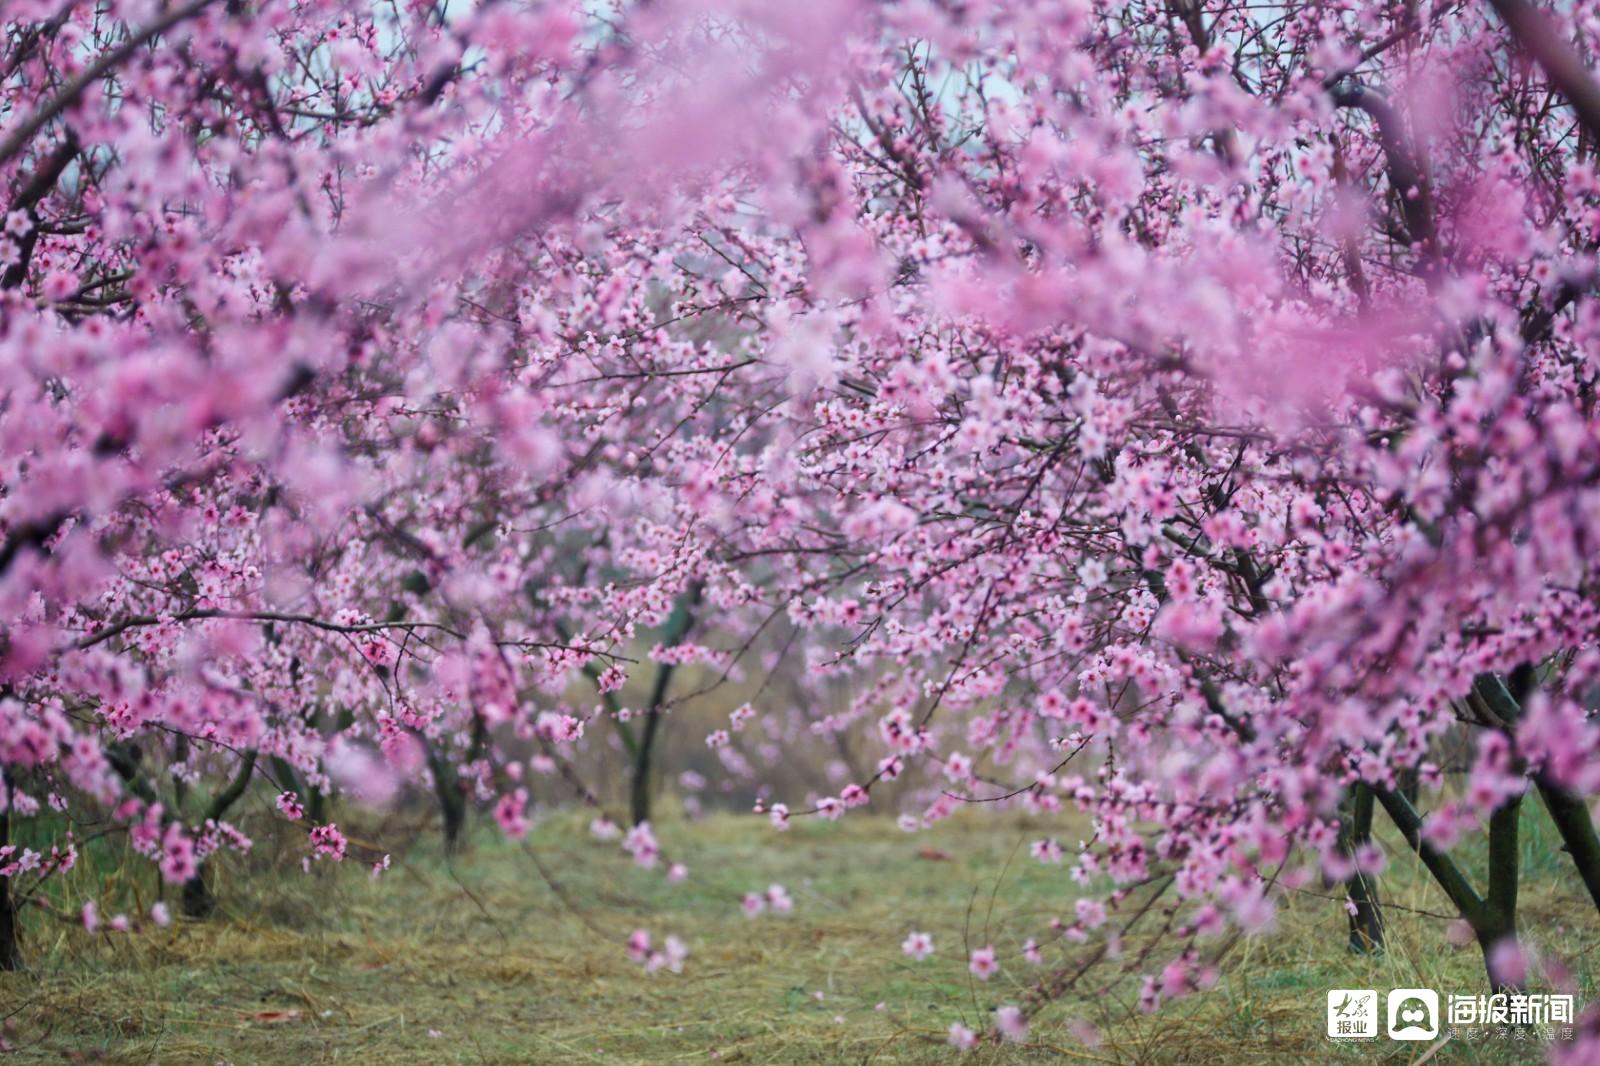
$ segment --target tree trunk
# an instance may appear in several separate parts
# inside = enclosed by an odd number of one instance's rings
[[[1556,784],[1542,774],[1535,779],[1541,797],[1562,839],[1597,910],[1600,910],[1600,841],[1589,807],[1582,797]]]
[[[1507,940],[1517,939],[1516,916],[1519,881],[1520,853],[1518,835],[1522,796],[1518,795],[1491,813],[1489,825],[1489,890],[1481,918],[1474,922],[1475,932],[1485,956],[1485,964],[1492,990],[1496,993],[1520,988],[1522,979],[1512,982],[1503,980],[1492,968],[1492,954],[1495,948]]]
[[[651,764],[654,745],[659,729],[661,712],[658,706],[652,705],[647,711],[646,721],[635,760],[631,782],[630,812],[632,823],[636,825],[650,821],[651,795]],[[657,691],[663,690],[672,673],[672,664],[661,664],[657,670]]]
[[[652,757],[661,722],[666,694],[675,668],[673,663],[662,663],[658,666],[647,709],[645,725],[636,753],[631,784],[630,814],[634,825],[650,821]],[[672,648],[682,642],[693,622],[693,611],[700,598],[701,586],[697,581],[688,590],[669,618],[662,636],[662,645]]]
[[[0,878],[0,971],[13,971],[22,969],[22,961],[19,938],[18,918],[10,893],[9,878]]]
[[[0,971],[19,970],[22,964],[20,949],[19,920],[11,893],[11,878],[0,877]],[[6,805],[0,812],[0,848],[9,845],[10,813],[10,787],[7,781],[4,786]]]
[[[451,786],[442,786],[439,795],[441,806],[441,824],[446,853],[450,855],[458,854],[461,847],[465,818],[465,803],[458,790]]]
[[[206,881],[206,868],[203,862],[197,868],[195,874],[183,883],[181,895],[181,908],[184,915],[191,918],[202,919],[211,915],[215,910],[217,902]]]
[[[454,856],[460,849],[465,821],[465,800],[461,794],[456,776],[447,761],[440,755],[431,742],[419,737],[423,742],[434,783],[435,794],[440,806],[442,835],[446,854]]]
[[[1374,789],[1375,796],[1465,921],[1469,923],[1481,947],[1492,987],[1496,992],[1507,986],[1489,966],[1494,949],[1507,938],[1515,939],[1519,857],[1517,835],[1517,820],[1520,815],[1521,797],[1515,797],[1491,814],[1489,832],[1490,869],[1488,898],[1479,895],[1454,859],[1422,836],[1423,818],[1398,790]]]
[[[232,779],[212,800],[205,813],[206,821],[219,822],[228,811],[246,792],[253,776],[258,754],[256,750],[251,749],[241,753],[239,765]],[[207,882],[206,865],[204,860],[197,865],[195,873],[182,886],[180,905],[183,913],[189,917],[203,920],[216,910],[217,901]]]
[[[1401,794],[1415,807],[1420,801],[1420,775],[1415,768],[1403,768],[1397,774],[1397,786]]]
[[[1358,869],[1346,884],[1348,896],[1356,911],[1349,915],[1349,949],[1362,954],[1380,954],[1384,948],[1384,919],[1378,894],[1376,876],[1362,872]],[[1348,821],[1341,831],[1341,850],[1348,856],[1354,857],[1363,845],[1371,841],[1375,801],[1371,788],[1364,783],[1358,783],[1353,790]]]

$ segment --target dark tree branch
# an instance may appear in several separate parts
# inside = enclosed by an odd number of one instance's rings
[[[1600,87],[1592,78],[1583,60],[1558,34],[1545,13],[1524,0],[1489,0],[1516,40],[1538,64],[1553,85],[1571,104],[1583,128],[1593,137],[1600,137]]]
[[[144,28],[132,34],[118,47],[106,53],[84,70],[41,107],[16,126],[0,145],[0,164],[4,164],[19,153],[43,127],[71,107],[91,84],[123,63],[137,50],[174,26],[196,15],[217,0],[192,0],[187,4],[174,8]]]

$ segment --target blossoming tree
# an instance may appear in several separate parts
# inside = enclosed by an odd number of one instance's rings
[[[1164,933],[1120,969],[1146,971],[1146,1005],[1199,989],[1231,935],[1269,927],[1277,893],[1320,877],[1347,884],[1353,947],[1382,946],[1376,812],[1392,820],[1481,943],[1496,985],[1526,980],[1516,916],[1519,806],[1536,793],[1600,909],[1594,562],[1600,528],[1595,282],[1600,90],[1587,70],[1600,25],[1588,4],[1254,5],[1174,0],[773,5],[702,0],[581,8],[561,4],[16,0],[1,16],[0,461],[2,829],[51,808],[124,826],[196,913],[208,908],[201,863],[217,847],[249,847],[226,813],[252,786],[275,791],[322,855],[347,854],[322,805],[332,791],[374,804],[413,784],[434,788],[450,822],[475,802],[519,834],[534,798],[597,797],[573,761],[594,736],[617,732],[635,756],[633,814],[647,810],[650,743],[675,704],[661,680],[638,720],[618,696],[629,675],[697,662],[727,677],[799,672],[844,711],[752,705],[711,743],[734,768],[748,716],[788,715],[872,760],[831,796],[763,796],[773,823],[876,805],[923,826],[972,801],[1083,813],[1094,829],[1081,847],[1039,841],[1089,892],[1061,943],[1082,942],[990,1036],[1025,1034],[1031,1008],[1082,987],[1117,919]],[[45,850],[0,841],[0,963],[16,965],[15,902],[74,859],[67,833]],[[1480,886],[1451,855],[1464,833],[1486,833],[1491,868]]]

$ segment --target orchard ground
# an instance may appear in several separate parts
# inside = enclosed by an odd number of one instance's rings
[[[222,1063],[536,1063],[1257,1062],[1510,1063],[1542,1058],[1534,1044],[1485,1034],[1444,1044],[1333,1043],[1323,1037],[1327,989],[1426,986],[1445,992],[1485,991],[1479,950],[1447,943],[1444,899],[1392,835],[1383,890],[1391,924],[1390,951],[1376,959],[1346,953],[1344,914],[1318,884],[1286,901],[1276,934],[1240,940],[1226,956],[1215,991],[1148,1016],[1130,1011],[1138,990],[1130,978],[1090,1004],[1061,1002],[1035,1018],[1031,1045],[959,1054],[942,1043],[953,1020],[983,1029],[994,1006],[1019,1001],[1038,971],[1020,956],[1021,942],[1071,910],[1072,886],[1063,869],[1030,859],[1027,844],[1048,834],[1074,844],[1059,820],[966,812],[926,833],[908,836],[886,818],[802,819],[776,841],[763,818],[718,815],[693,823],[669,817],[658,830],[670,858],[690,865],[689,880],[676,885],[588,838],[586,816],[558,815],[537,824],[525,849],[485,830],[448,863],[426,834],[377,882],[354,860],[302,874],[293,856],[266,839],[251,858],[217,869],[218,915],[134,934],[87,934],[78,921],[35,909],[26,919],[27,972],[0,975],[6,1062]],[[1535,947],[1566,959],[1589,999],[1600,967],[1600,929],[1572,882],[1542,810],[1525,804],[1523,926]],[[105,876],[119,898],[100,901],[102,915],[150,903],[149,865],[122,862],[121,846],[94,842],[76,879]],[[648,974],[625,953],[627,936],[637,927],[684,938],[691,952],[683,974]],[[738,898],[776,881],[788,887],[794,911],[746,918]],[[990,943],[1000,948],[1002,972],[985,984],[968,975],[967,949]],[[918,964],[899,945],[912,928],[932,933],[936,953]],[[1096,1023],[1104,1039],[1088,1048],[1069,1029],[1075,1019]]]

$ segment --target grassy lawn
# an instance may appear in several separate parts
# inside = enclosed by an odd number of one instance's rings
[[[377,882],[355,861],[307,875],[267,842],[247,862],[218,869],[216,917],[128,935],[90,935],[63,917],[33,910],[26,921],[28,973],[0,975],[0,1010],[11,1063],[78,1061],[148,1063],[516,1063],[1273,1062],[1418,1062],[1431,1046],[1379,1040],[1352,1046],[1323,1038],[1327,989],[1429,986],[1444,992],[1486,992],[1478,949],[1449,946],[1440,914],[1449,908],[1393,839],[1382,891],[1390,906],[1391,950],[1376,960],[1346,953],[1344,914],[1317,883],[1286,901],[1277,933],[1241,940],[1226,954],[1215,990],[1147,1017],[1131,1010],[1138,987],[1114,962],[1101,963],[1079,987],[1085,994],[1050,1005],[1035,1020],[1031,1045],[960,1055],[942,1044],[952,1020],[983,1029],[993,1006],[1020,1002],[1040,974],[1071,965],[1084,949],[1047,950],[1042,969],[1020,957],[1024,938],[1044,935],[1051,916],[1069,917],[1075,887],[1063,870],[1030,860],[1026,844],[1046,834],[1076,842],[1060,823],[967,811],[931,832],[908,837],[886,819],[798,820],[790,833],[775,836],[762,819],[721,815],[694,823],[668,819],[658,832],[670,857],[691,867],[689,880],[676,885],[588,837],[585,817],[560,815],[537,825],[525,849],[482,831],[465,854],[447,865],[427,834]],[[1591,997],[1600,950],[1600,923],[1567,874],[1541,810],[1526,814],[1523,923],[1537,949],[1566,961]],[[151,870],[110,849],[92,852],[70,893],[107,876],[102,914],[150,902]],[[1481,1033],[1433,1050],[1430,1063],[1507,1063],[1539,1060],[1535,1044]],[[647,975],[624,951],[634,928],[681,936],[692,951],[683,975]],[[738,898],[781,882],[796,901],[793,913],[744,917]],[[968,976],[967,948],[995,944],[1004,969],[986,984]],[[898,946],[912,928],[932,933],[937,953],[916,964]],[[1103,1038],[1086,1046],[1074,1033],[1093,1022]],[[1139,941],[1129,937],[1122,962],[1136,958]]]

